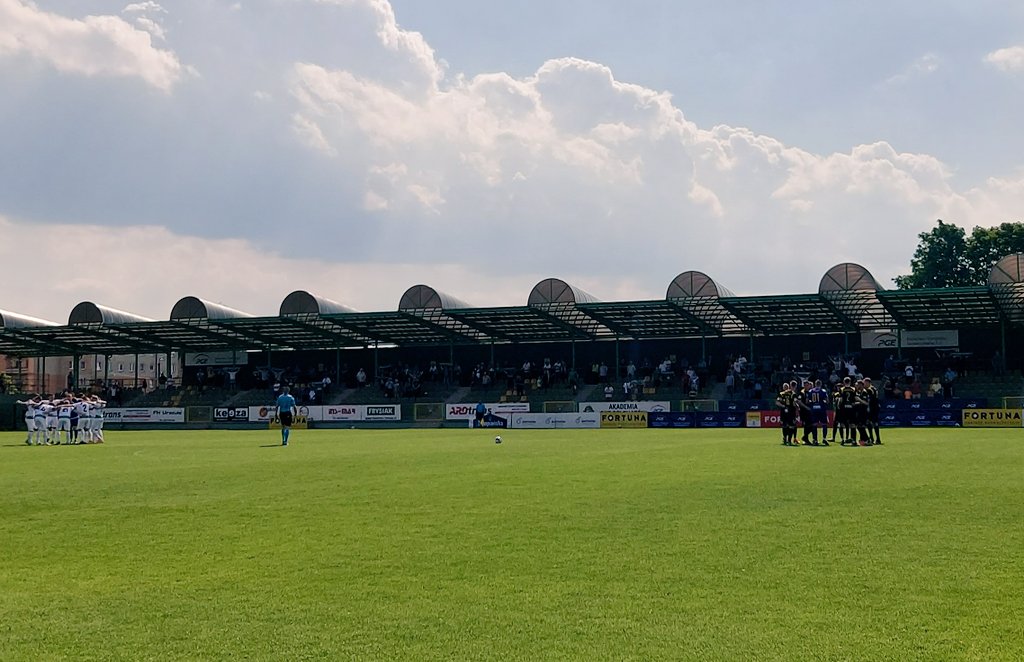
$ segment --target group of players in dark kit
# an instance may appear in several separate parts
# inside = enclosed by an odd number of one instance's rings
[[[831,395],[823,386],[821,381],[805,381],[802,389],[796,380],[784,384],[776,402],[780,409],[783,435],[783,445],[790,446],[806,445],[827,446],[839,439],[840,445],[867,446],[881,444],[879,421],[880,407],[879,394],[869,378],[853,380],[846,376],[841,382],[837,383]],[[834,411],[831,440],[828,436],[828,412],[830,408]],[[802,424],[803,432],[801,438],[797,439],[798,423]],[[821,431],[821,442],[818,437],[819,427]]]

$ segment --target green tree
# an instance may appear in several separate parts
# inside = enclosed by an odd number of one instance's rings
[[[971,285],[972,271],[968,263],[966,234],[963,228],[952,224],[946,224],[940,219],[932,230],[919,234],[920,241],[911,260],[911,274],[898,276],[894,279],[898,289],[936,288]]]
[[[1018,253],[1024,253],[1024,223],[1004,223],[996,227],[989,228],[975,227],[967,241],[967,255],[968,263],[972,271],[972,279],[975,284],[986,284],[991,269],[998,260],[1007,255]]]
[[[986,284],[991,269],[1000,258],[1013,253],[1024,253],[1024,223],[1004,223],[996,227],[986,228],[976,226],[968,236],[963,228],[938,220],[936,227],[919,235],[920,241],[911,261],[911,274],[898,276],[894,280],[899,289],[952,287]]]

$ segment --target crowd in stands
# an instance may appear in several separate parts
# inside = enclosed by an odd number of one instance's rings
[[[375,388],[386,398],[412,398],[425,396],[430,389],[468,387],[476,391],[501,390],[519,398],[536,389],[565,388],[576,394],[583,385],[592,385],[608,399],[629,400],[657,397],[659,389],[680,389],[685,397],[699,398],[715,381],[723,380],[727,399],[773,399],[784,383],[793,380],[820,380],[827,388],[848,377],[863,377],[858,354],[821,356],[816,360],[793,361],[788,357],[759,357],[756,361],[738,353],[712,363],[712,356],[691,361],[684,357],[666,356],[660,360],[623,358],[616,368],[614,362],[597,361],[575,368],[565,359],[546,357],[496,365],[481,361],[466,369],[457,362],[430,361],[421,365],[399,362],[378,367],[375,375],[373,367],[341,365],[340,373],[322,364],[303,368],[204,368],[190,375],[194,385],[246,389],[271,389],[287,384],[303,405],[320,403],[333,384],[356,389]],[[966,367],[952,362],[940,369],[933,362],[907,361],[889,357],[883,365],[873,365],[871,371],[886,398],[954,397],[958,380]],[[1006,366],[998,355],[992,359],[993,373]],[[169,382],[159,388],[174,388]]]
[[[757,400],[766,399],[778,392],[783,384],[791,381],[820,380],[825,387],[833,387],[847,377],[858,379],[866,376],[857,364],[858,355],[827,355],[820,360],[795,363],[787,355],[780,358],[764,357],[755,362],[742,355],[730,356],[724,379],[727,397]],[[912,361],[899,360],[890,355],[881,367],[881,395],[887,399],[916,399],[924,397],[949,398],[955,397],[957,381],[967,370],[967,363],[951,360],[943,364],[926,365],[919,358]],[[1002,362],[998,355],[993,361],[993,366]]]

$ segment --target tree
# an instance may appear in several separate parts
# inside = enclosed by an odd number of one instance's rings
[[[951,287],[985,285],[991,269],[998,260],[1007,255],[1015,253],[1024,253],[1024,223],[1004,223],[996,227],[988,228],[976,226],[968,237],[964,228],[938,220],[936,227],[919,235],[920,241],[911,261],[911,274],[898,276],[894,280],[899,289]]]
[[[1004,223],[996,227],[990,228],[975,227],[967,242],[967,253],[968,263],[972,269],[973,281],[977,284],[986,284],[991,269],[998,260],[1007,255],[1018,253],[1024,253],[1024,223]]]
[[[940,218],[936,227],[930,231],[919,234],[920,241],[911,260],[911,274],[898,276],[894,279],[898,289],[936,288],[970,285],[972,273],[967,260],[967,243],[964,228],[951,224],[946,224]]]

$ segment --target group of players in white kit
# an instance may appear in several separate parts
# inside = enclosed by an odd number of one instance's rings
[[[61,397],[56,395],[51,399],[45,399],[39,395],[17,403],[26,406],[25,420],[27,430],[26,445],[47,445],[103,443],[103,412],[106,402],[94,395],[64,393]]]

